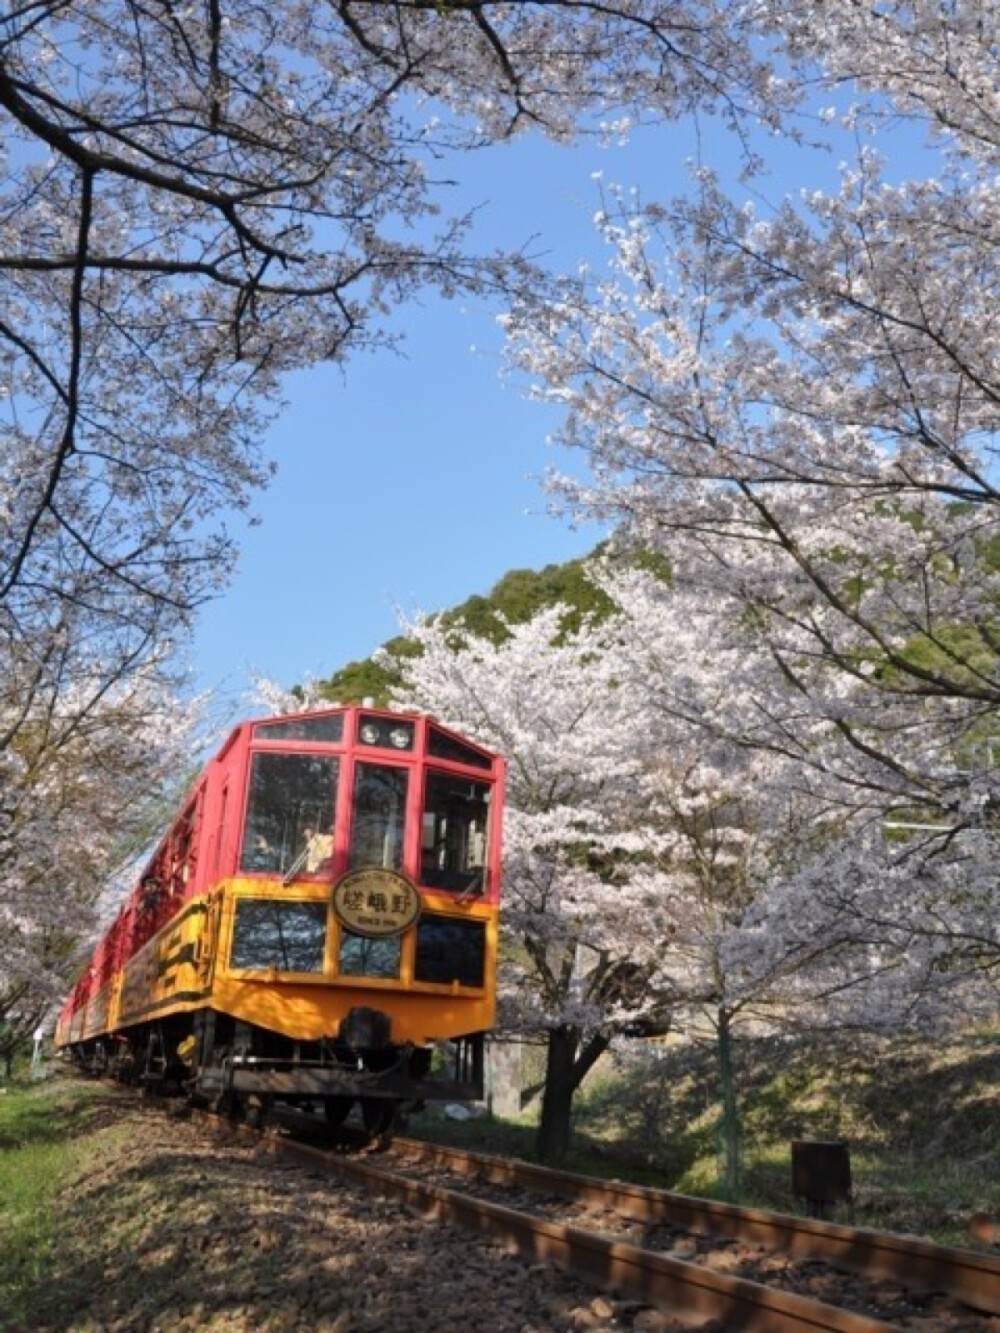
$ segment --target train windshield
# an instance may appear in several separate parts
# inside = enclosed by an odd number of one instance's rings
[[[301,740],[339,743],[343,738],[344,720],[341,714],[330,714],[322,716],[307,718],[285,718],[259,723],[255,728],[254,735],[261,740]]]
[[[383,765],[359,763],[355,769],[354,814],[348,867],[374,866],[402,871],[408,774],[405,769]]]
[[[467,893],[482,893],[485,888],[485,864],[487,840],[487,825],[491,789],[486,783],[441,772],[432,771],[427,773],[421,832],[421,882],[426,886]]]
[[[340,762],[336,757],[268,752],[254,755],[251,773],[249,798],[240,863],[241,870],[285,875],[322,873],[328,868],[332,854],[334,816]]]

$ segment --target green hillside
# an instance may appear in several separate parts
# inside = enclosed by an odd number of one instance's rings
[[[457,606],[438,613],[445,624],[463,624],[476,636],[497,640],[504,636],[504,621],[522,624],[542,609],[561,601],[572,609],[565,622],[568,632],[578,627],[581,617],[588,614],[608,614],[611,603],[588,578],[588,565],[601,552],[599,547],[592,555],[562,564],[549,565],[538,571],[524,569],[509,571],[486,595],[473,595]],[[324,698],[345,704],[356,703],[370,697],[379,705],[387,703],[390,690],[399,682],[399,673],[368,658],[350,662],[319,685]],[[405,637],[397,636],[382,646],[394,660],[402,661],[416,649]]]

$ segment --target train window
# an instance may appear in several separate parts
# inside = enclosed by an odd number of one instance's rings
[[[427,773],[421,831],[421,883],[429,887],[438,887],[459,892],[482,893],[485,887],[486,832],[491,790],[487,784],[449,774],[431,771]]]
[[[412,750],[414,745],[415,730],[413,722],[395,718],[386,718],[369,715],[362,715],[359,722],[358,735],[359,743],[404,751]]]
[[[343,738],[343,714],[333,714],[319,717],[300,719],[282,719],[260,723],[254,729],[254,737],[264,740],[284,740],[288,739],[321,742],[341,742]]]
[[[487,770],[492,769],[493,761],[491,757],[475,749],[440,731],[432,726],[429,730],[428,749],[429,754],[435,757]]]
[[[331,756],[265,753],[254,754],[247,815],[240,864],[241,870],[278,874],[323,872],[332,849],[332,831],[340,760]]]
[[[485,961],[485,927],[483,923],[431,916],[425,916],[418,922],[414,977],[417,981],[450,984],[454,981],[469,987],[482,987],[484,983]]]
[[[171,866],[169,878],[169,893],[176,898],[182,897],[187,886],[193,877],[195,868],[197,845],[194,834],[199,807],[198,802],[193,802],[177,822],[172,840],[171,851]]]
[[[327,916],[325,904],[264,900],[237,899],[230,963],[230,968],[259,970],[272,968],[286,972],[319,973],[323,971]]]
[[[396,978],[400,975],[401,942],[399,937],[366,938],[342,929],[339,962],[339,971],[341,975],[381,978]]]
[[[359,762],[355,771],[354,812],[348,867],[373,866],[401,871],[402,867],[405,815],[408,775],[405,769]]]

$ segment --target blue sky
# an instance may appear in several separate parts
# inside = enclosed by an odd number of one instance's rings
[[[389,327],[406,334],[401,352],[360,355],[341,368],[323,367],[296,376],[287,386],[289,406],[269,432],[265,448],[278,465],[277,477],[256,503],[257,526],[235,528],[242,550],[237,576],[226,594],[203,610],[192,650],[198,685],[218,690],[235,704],[255,672],[288,686],[308,676],[322,676],[371,651],[398,632],[397,610],[437,610],[488,590],[507,570],[563,561],[591,549],[601,535],[597,529],[575,531],[548,515],[540,478],[549,465],[565,461],[545,439],[557,422],[553,412],[527,401],[500,377],[499,311],[464,300],[442,301],[430,296],[400,311]],[[567,265],[599,252],[591,220],[598,204],[595,170],[617,179],[626,154],[594,145],[570,150],[534,141],[480,153],[468,161],[460,199],[482,205],[482,243],[522,244],[534,236],[533,249]]]
[[[397,610],[437,610],[489,589],[508,569],[562,561],[593,547],[598,531],[575,533],[546,514],[546,499],[535,477],[556,457],[544,438],[555,419],[499,383],[499,334],[485,315],[438,303],[407,312],[405,355],[380,354],[353,361],[343,375],[331,367],[298,376],[289,387],[290,406],[269,434],[268,448],[278,463],[277,476],[255,507],[261,522],[242,533],[239,571],[228,593],[203,611],[195,643],[195,665],[202,685],[240,692],[253,671],[270,676],[287,686],[309,676],[326,676],[350,660],[366,656],[398,631]],[[490,350],[470,350],[489,338]]]
[[[407,335],[402,353],[358,356],[343,369],[324,367],[300,375],[288,384],[289,406],[266,438],[267,453],[278,462],[277,478],[257,502],[258,526],[234,529],[243,548],[238,573],[227,594],[204,609],[193,645],[193,665],[199,687],[217,690],[235,714],[244,710],[251,674],[264,674],[287,686],[362,658],[398,631],[397,610],[438,610],[488,590],[510,568],[537,568],[588,552],[602,535],[594,528],[576,531],[548,515],[540,477],[551,464],[581,466],[546,443],[557,421],[551,410],[528,402],[500,376],[501,337],[494,309],[430,298],[400,311],[390,327]],[[479,225],[482,243],[518,245],[533,237],[532,251],[565,268],[603,259],[591,220],[599,204],[596,171],[608,182],[640,186],[644,198],[666,197],[682,190],[694,140],[677,126],[641,132],[626,149],[589,143],[566,149],[531,138],[466,158],[458,196],[465,204],[483,204]],[[795,186],[835,183],[836,159],[814,153],[794,156],[767,190],[774,197]],[[711,164],[736,160],[732,141],[718,136],[711,141]]]

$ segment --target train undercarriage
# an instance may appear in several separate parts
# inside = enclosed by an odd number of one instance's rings
[[[236,1119],[261,1124],[282,1106],[322,1112],[331,1131],[355,1118],[368,1136],[387,1136],[425,1102],[479,1100],[483,1097],[485,1034],[474,1033],[434,1047],[401,1046],[387,1041],[388,1018],[378,1010],[359,1008],[349,1012],[336,1038],[302,1042],[210,1009],[178,1014],[72,1045],[69,1055],[86,1070],[166,1095],[182,1096]]]

